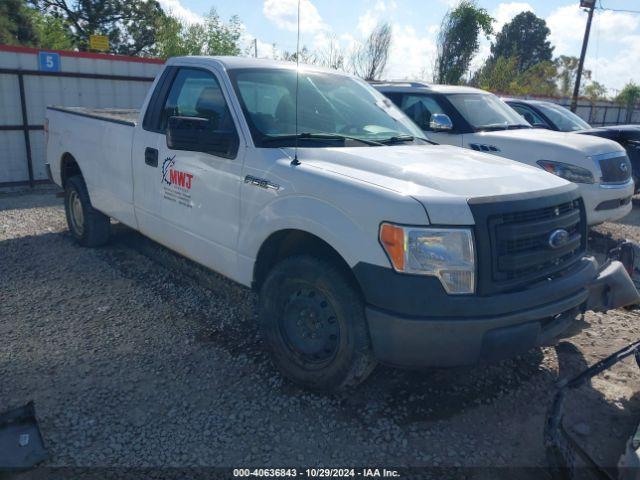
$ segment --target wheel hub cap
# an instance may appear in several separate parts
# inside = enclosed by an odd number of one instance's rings
[[[287,301],[282,321],[282,329],[285,339],[292,350],[309,362],[319,362],[328,360],[334,355],[337,349],[339,337],[339,328],[335,312],[324,295],[314,289],[301,289],[294,293]]]
[[[80,237],[83,234],[84,226],[84,215],[81,201],[78,194],[75,190],[70,193],[69,201],[71,222],[74,230]]]

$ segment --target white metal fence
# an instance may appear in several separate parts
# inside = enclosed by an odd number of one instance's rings
[[[0,186],[30,185],[47,180],[45,160],[43,125],[46,105],[130,108],[140,108],[149,87],[162,64],[163,60],[66,51],[45,51],[23,47],[0,45]]]

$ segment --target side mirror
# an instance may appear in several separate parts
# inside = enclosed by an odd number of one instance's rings
[[[454,128],[451,120],[449,116],[445,114],[436,113],[431,115],[430,122],[429,127],[430,125],[431,130],[444,132],[445,131],[450,131]]]
[[[234,130],[214,130],[211,120],[205,118],[197,117],[171,116],[168,120],[168,125],[166,133],[166,142],[169,149],[176,150],[197,151],[227,158],[232,158],[236,155],[239,144],[239,140],[237,134]]]

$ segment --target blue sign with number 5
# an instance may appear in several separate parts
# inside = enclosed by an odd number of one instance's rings
[[[46,52],[41,51],[39,54],[39,70],[41,71],[56,72],[60,71],[60,56],[58,53]]]

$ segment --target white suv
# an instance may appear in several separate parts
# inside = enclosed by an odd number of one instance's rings
[[[619,219],[630,212],[634,185],[631,175],[631,165],[624,149],[617,143],[607,139],[539,129],[535,129],[515,111],[495,95],[475,88],[456,86],[431,85],[413,83],[380,83],[372,85],[388,97],[415,121],[430,139],[438,143],[463,147],[495,154],[541,168],[577,184],[584,199],[589,226]]]

